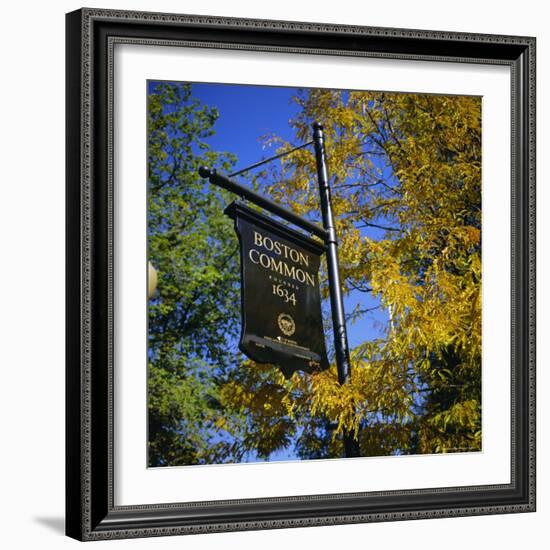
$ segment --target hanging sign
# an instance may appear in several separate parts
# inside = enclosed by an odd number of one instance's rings
[[[321,256],[325,250],[324,245],[237,201],[235,201],[224,212],[235,220],[235,229],[239,237],[241,254],[241,284],[242,328],[239,349],[251,359],[259,363],[270,363],[278,366],[286,377],[290,377],[296,369],[311,373],[328,368],[322,320],[318,274]]]

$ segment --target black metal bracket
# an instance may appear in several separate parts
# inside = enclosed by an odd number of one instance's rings
[[[233,181],[227,176],[218,172],[214,169],[203,166],[199,168],[199,175],[203,178],[207,179],[211,183],[229,191],[246,200],[270,212],[312,234],[320,238],[325,242],[328,242],[328,232],[314,223],[298,215],[261,194],[256,192]]]

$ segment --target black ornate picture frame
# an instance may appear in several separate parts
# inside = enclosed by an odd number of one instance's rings
[[[535,511],[535,38],[489,35],[183,15],[83,9],[67,14],[67,154],[66,199],[67,203],[66,446],[66,534],[80,540],[92,540],[341,524]],[[184,489],[179,503],[115,506],[113,445],[116,437],[113,415],[116,331],[113,316],[114,270],[113,209],[113,124],[117,125],[113,102],[114,44],[199,46],[207,48],[296,53],[498,65],[510,67],[512,98],[510,115],[511,133],[511,276],[511,480],[510,484],[277,497],[187,503]]]

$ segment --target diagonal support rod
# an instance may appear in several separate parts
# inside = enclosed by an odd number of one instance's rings
[[[314,143],[312,139],[311,141],[305,143],[279,154],[263,160],[244,168],[232,173],[227,176],[229,177],[233,177],[249,171],[262,165],[277,159],[281,158],[290,154],[296,151],[306,147]]]

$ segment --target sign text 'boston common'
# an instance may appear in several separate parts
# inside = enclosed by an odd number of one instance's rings
[[[235,221],[235,228],[239,237],[241,252],[241,276],[242,328],[240,350],[256,362],[276,364],[288,378],[297,370],[312,372],[328,368],[323,328],[318,274],[321,256],[325,250],[324,244],[310,238],[239,202],[234,202],[225,210]]]

